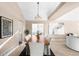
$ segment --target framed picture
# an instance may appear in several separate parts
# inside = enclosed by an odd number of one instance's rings
[[[1,16],[0,17],[0,38],[2,38],[9,37],[13,35],[13,21],[11,19]]]

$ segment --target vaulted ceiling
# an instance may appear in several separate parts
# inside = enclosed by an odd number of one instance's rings
[[[37,2],[18,2],[18,4],[20,8],[25,19],[28,20],[32,21],[35,20],[35,16],[37,16]],[[48,20],[48,18],[51,14],[52,13],[53,13],[60,4],[62,2],[39,2],[39,14],[43,19],[41,20]]]

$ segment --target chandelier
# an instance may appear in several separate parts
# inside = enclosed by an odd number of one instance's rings
[[[39,14],[39,2],[37,2],[37,15],[35,16],[35,20],[41,20],[42,18]]]

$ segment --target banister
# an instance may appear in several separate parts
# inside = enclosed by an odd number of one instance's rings
[[[18,30],[15,34],[12,35],[14,36],[12,36],[8,39],[2,44],[0,46],[0,55],[3,55],[7,53],[11,50],[18,45],[19,45],[19,41],[20,37],[19,39],[20,36],[21,38],[20,33]]]

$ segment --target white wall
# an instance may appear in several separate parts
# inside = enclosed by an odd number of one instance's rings
[[[25,22],[24,17],[23,17],[19,8],[17,4],[18,3],[11,2],[13,3],[9,2],[11,3],[7,2],[0,2],[0,16],[3,16],[9,18],[13,20],[13,34],[18,30],[22,33],[22,37],[24,39],[24,34],[25,26]],[[15,43],[16,42],[18,41],[16,39],[15,42],[9,42],[12,44],[7,43],[6,45],[8,46],[4,47],[6,49],[2,49],[5,50],[7,49],[8,51],[8,48],[11,48],[11,45],[13,47]],[[5,39],[0,39],[0,44],[1,44],[9,38],[3,38]],[[17,53],[14,54],[18,53],[16,51],[18,50],[18,48],[15,52]],[[22,51],[20,50],[18,52],[19,53]],[[20,38],[21,36],[18,36],[18,38]],[[21,46],[19,49],[22,48],[23,49]],[[0,52],[5,53],[3,51]],[[19,45],[18,44],[18,46],[19,46]],[[19,39],[18,39],[18,40],[19,40]]]
[[[79,36],[79,22],[73,21],[69,21],[64,23],[64,27],[65,29],[64,28],[65,33],[71,33],[78,34]]]
[[[31,34],[32,32],[32,22],[28,21],[26,21],[25,29],[28,29]]]
[[[20,30],[24,36],[24,32],[23,34],[25,27],[25,22],[24,17],[23,17],[21,12],[17,4],[18,3],[11,2],[13,3],[9,2],[11,3],[7,2],[0,2],[0,16],[3,16],[9,18],[13,20],[13,33],[14,33],[18,30]],[[1,41],[3,40],[0,41],[4,42],[6,40]]]
[[[64,22],[64,29],[65,33],[71,33],[78,34],[79,36],[79,7],[76,8],[65,14],[57,19],[56,20],[55,22]]]
[[[45,23],[44,24],[44,34],[46,37],[49,33],[49,23],[47,22]]]

